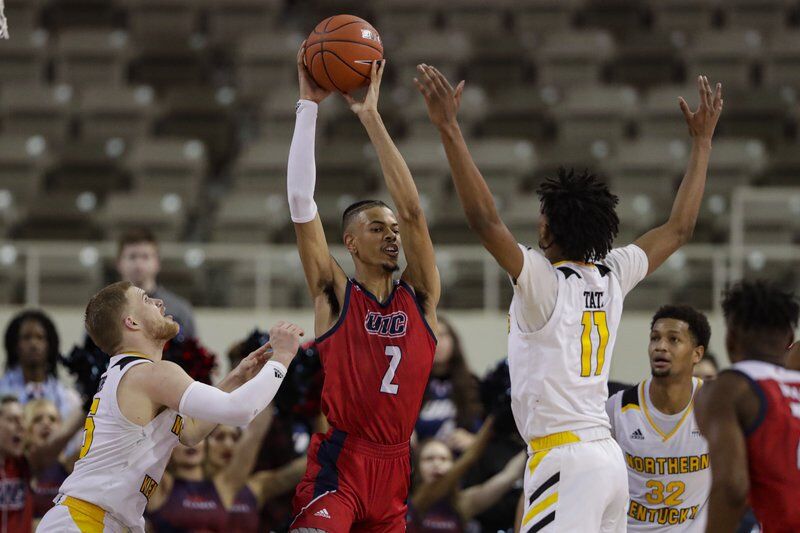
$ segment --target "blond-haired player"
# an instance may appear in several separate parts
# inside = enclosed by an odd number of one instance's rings
[[[189,445],[197,444],[209,434],[217,424],[246,425],[272,401],[299,346],[300,328],[281,321],[270,330],[270,341],[252,353],[215,388],[192,380],[180,366],[161,359],[164,344],[178,333],[179,327],[165,311],[162,301],[150,298],[143,290],[126,282],[119,282],[103,288],[90,300],[86,310],[85,326],[93,341],[105,352],[113,355],[93,400],[85,425],[83,444],[73,472],[63,483],[55,500],[56,506],[45,514],[37,530],[44,532],[129,531],[144,532],[142,515],[148,499],[160,481],[173,448],[180,442]]]
[[[693,413],[694,399],[703,381],[693,377],[694,366],[702,359],[710,340],[710,327],[706,316],[691,307],[666,305],[659,309],[652,319],[648,351],[652,377],[608,399],[607,410],[612,426],[612,434],[622,449],[627,466],[630,501],[627,513],[628,532],[644,532],[702,533],[705,527],[711,480],[707,442],[701,435]]]

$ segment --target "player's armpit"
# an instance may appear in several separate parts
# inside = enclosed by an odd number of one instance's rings
[[[745,377],[733,372],[722,372],[716,380],[703,386],[698,394],[695,404],[695,415],[699,426],[709,445],[709,455],[711,464],[712,484],[709,500],[709,508],[707,533],[734,532],[745,509],[749,487],[748,461],[744,427],[753,423],[753,408],[757,409],[758,400]]]

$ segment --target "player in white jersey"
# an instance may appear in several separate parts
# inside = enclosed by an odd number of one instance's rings
[[[162,301],[149,298],[142,289],[120,281],[105,288],[91,299],[86,310],[86,328],[93,341],[107,353],[114,354],[95,394],[85,425],[83,445],[73,471],[61,486],[53,508],[44,515],[37,532],[93,532],[144,531],[143,511],[150,496],[160,481],[173,448],[180,442],[191,446],[201,442],[218,423],[246,425],[272,400],[299,346],[300,327],[281,322],[270,330],[270,341],[247,357],[216,388],[193,381],[177,364],[161,359],[164,344],[178,333],[179,327],[165,312]]]
[[[648,351],[651,368],[651,378],[613,396],[607,401],[607,410],[611,423],[613,436],[622,449],[627,466],[630,501],[627,514],[628,532],[643,532],[703,533],[706,524],[707,505],[711,482],[707,442],[701,435],[694,417],[694,397],[703,381],[693,377],[694,366],[702,359],[710,340],[710,327],[705,316],[691,307],[667,305],[658,310],[652,319]]]
[[[471,229],[511,278],[515,289],[510,311],[508,352],[511,377],[512,408],[519,431],[529,445],[530,458],[525,478],[525,508],[522,532],[555,531],[574,533],[624,531],[627,499],[627,475],[621,451],[610,435],[610,424],[605,411],[608,375],[624,296],[691,237],[704,191],[713,133],[722,109],[721,84],[713,91],[706,77],[698,77],[700,104],[694,113],[682,98],[680,104],[693,142],[687,171],[679,189],[668,222],[640,237],[633,245],[611,250],[618,229],[617,198],[593,174],[561,171],[540,186],[539,252],[520,245],[500,217],[491,192],[474,162],[461,133],[456,117],[464,83],[454,89],[437,69],[419,64],[416,85],[425,98],[429,116],[439,131],[450,164],[453,180]]]

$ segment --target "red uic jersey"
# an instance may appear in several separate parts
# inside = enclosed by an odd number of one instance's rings
[[[316,340],[325,376],[322,393],[322,412],[334,428],[378,444],[399,444],[409,441],[417,419],[432,366],[436,341],[412,288],[403,281],[397,281],[388,299],[383,304],[356,281],[349,279],[339,320],[330,330]]]
[[[29,487],[31,477],[28,462],[24,457],[14,457],[6,456],[0,469],[0,533],[30,532],[32,527],[33,499]]]
[[[800,373],[766,362],[747,360],[732,365],[734,370],[744,375],[750,380],[761,399],[762,406],[758,420],[747,432],[747,443],[750,485],[750,502],[761,525],[763,533],[795,533],[800,531]]]

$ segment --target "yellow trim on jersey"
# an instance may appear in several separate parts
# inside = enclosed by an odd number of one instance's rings
[[[529,522],[536,516],[549,507],[555,504],[558,500],[558,492],[555,492],[543,500],[538,504],[532,507],[525,515],[523,519],[522,525],[525,526]]]
[[[685,410],[683,415],[673,429],[668,434],[663,432],[655,423],[650,414],[647,402],[645,386],[646,381],[640,383],[640,403],[643,407],[643,411],[647,420],[654,430],[662,437],[664,443],[671,438],[678,430],[693,410],[694,398],[697,390],[701,384],[698,384],[694,389],[689,404]]]
[[[593,263],[577,261],[563,260],[565,261],[560,261],[553,264],[554,268],[564,264],[574,264],[589,267],[595,266],[595,264]]]
[[[625,413],[626,411],[631,409],[640,410],[640,408],[638,405],[634,404],[627,404],[621,408],[621,413]]]
[[[537,452],[573,443],[579,442],[582,440],[576,434],[570,431],[566,431],[548,435],[543,437],[532,439],[529,444],[531,448],[534,452]]]
[[[69,509],[70,516],[79,530],[83,533],[103,533],[105,516],[106,512],[101,508],[91,503],[79,499],[66,496],[60,503]]]
[[[529,471],[532,476],[535,470],[539,465],[544,458],[549,452],[549,450],[545,450],[534,453],[529,462]]]

